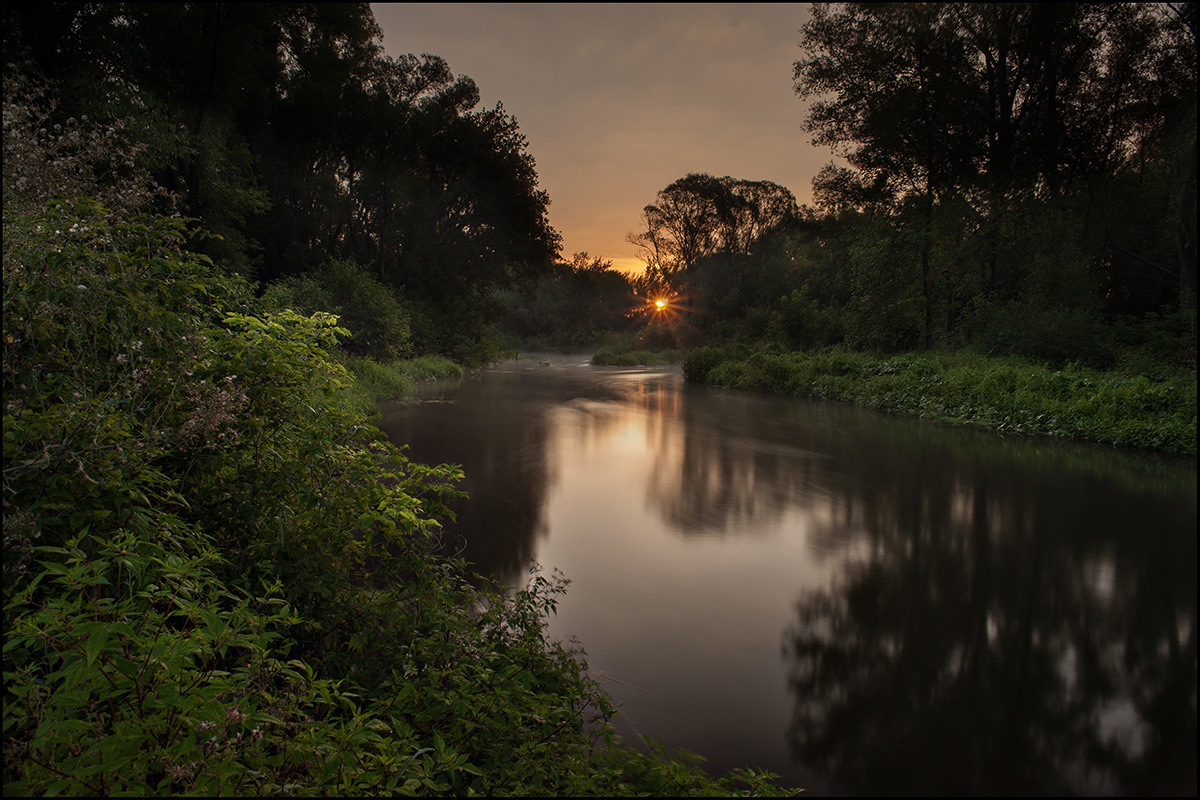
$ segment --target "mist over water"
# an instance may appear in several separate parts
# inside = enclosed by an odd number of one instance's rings
[[[618,728],[630,740],[641,734],[702,754],[715,772],[746,765],[781,773],[785,782],[819,794],[1194,794],[1196,783],[1196,460],[1166,460],[1135,453],[964,430],[840,406],[686,385],[678,371],[590,367],[585,356],[509,361],[459,383],[424,386],[417,405],[386,405],[381,427],[417,461],[461,463],[470,500],[460,503],[446,536],[479,571],[512,586],[523,584],[533,561],[572,580],[549,627],[555,637],[580,640],[593,674],[619,705]]]

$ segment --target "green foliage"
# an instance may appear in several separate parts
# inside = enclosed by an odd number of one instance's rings
[[[612,264],[583,252],[575,254],[570,264],[560,264],[555,274],[542,279],[531,295],[510,291],[501,296],[508,308],[500,329],[520,350],[581,352],[595,349],[631,327],[630,312],[636,301],[628,277],[612,268]]]
[[[691,383],[703,383],[708,382],[708,376],[712,369],[729,358],[726,352],[721,348],[705,345],[691,350],[685,357],[682,363],[682,369],[685,380]]]
[[[393,364],[396,369],[413,381],[454,380],[463,377],[463,368],[456,363],[440,356],[423,356],[400,361]]]
[[[790,346],[812,347],[810,318],[819,310],[840,311],[847,346],[883,352],[968,344],[982,351],[1104,367],[1115,364],[1113,316],[1147,316],[1170,304],[1195,313],[1195,9],[1130,4],[1037,6],[990,3],[926,6],[850,3],[817,7],[802,31],[802,56],[795,64],[796,93],[812,100],[805,126],[816,144],[830,146],[849,166],[828,165],[814,180],[814,195],[824,214],[814,220],[829,233],[819,244],[851,252],[852,296],[830,304],[818,288],[816,307],[797,298],[781,311],[778,328]]]
[[[411,308],[414,352],[437,355],[472,367],[494,363],[504,357],[507,352],[500,334],[493,326],[493,321],[501,315],[498,301],[461,298],[447,300],[443,307],[424,301],[414,302]]]
[[[481,109],[476,84],[435,55],[388,57],[369,6],[357,3],[251,7],[177,4],[144,6],[10,6],[5,10],[4,42],[13,62],[6,67],[5,192],[19,183],[36,198],[90,194],[93,173],[115,175],[103,202],[124,209],[120,191],[140,198],[150,175],[214,236],[188,245],[226,266],[270,283],[324,269],[279,291],[285,308],[336,312],[354,335],[346,345],[352,353],[383,360],[431,351],[471,363],[487,363],[501,351],[495,339],[481,345],[499,314],[495,292],[530,285],[551,272],[561,239],[548,221],[549,196],[539,187],[535,164],[515,119],[499,105]],[[13,158],[35,148],[9,148],[10,121],[16,120],[23,131],[66,131],[67,158]],[[18,70],[56,87],[54,102],[35,97],[11,103],[7,76]],[[108,162],[92,154],[108,135],[139,137],[136,161]],[[410,341],[405,318],[379,289],[356,274],[348,262],[363,265],[399,294],[417,329]],[[114,124],[97,137],[81,120],[98,115],[131,117],[126,134]]]
[[[1112,331],[1100,321],[1097,315],[1083,308],[1068,308],[1044,309],[1021,303],[992,303],[980,302],[963,326],[964,335],[973,347],[986,354],[994,355],[1013,354],[1058,365],[1075,362],[1097,369],[1105,369],[1114,366],[1115,356]]]
[[[6,604],[5,678],[4,731],[6,746],[5,794],[267,794],[311,783],[334,757],[352,755],[335,735],[349,726],[330,717],[351,698],[329,680],[317,680],[305,663],[285,659],[281,642],[295,619],[276,586],[263,588],[252,597],[229,590],[213,572],[219,558],[201,532],[178,519],[155,519],[166,545],[134,530],[117,528],[109,540],[87,533],[61,547],[40,547],[42,570]]]
[[[1142,374],[1155,379],[1161,379],[1183,367],[1190,366],[1195,369],[1196,315],[1177,309],[1164,309],[1162,313],[1150,313],[1140,317],[1118,317],[1111,326],[1118,358],[1118,369],[1125,374]]]
[[[592,363],[596,365],[629,367],[638,366],[661,366],[679,361],[680,355],[677,350],[648,347],[638,342],[626,342],[615,346],[599,348],[592,356]]]
[[[441,356],[424,356],[412,359],[398,360],[381,363],[371,359],[348,356],[344,360],[345,366],[354,378],[354,390],[362,394],[363,409],[369,414],[376,400],[385,400],[411,394],[415,383],[443,379],[460,379],[463,374],[463,367]]]
[[[1013,357],[991,358],[965,353],[901,354],[888,359],[831,347],[811,352],[743,351],[736,353],[706,346],[690,353],[683,366],[687,379],[733,388],[769,391],[776,394],[832,400],[943,421],[971,424],[1007,432],[1049,435],[1123,446],[1144,447],[1175,454],[1196,453],[1196,384],[1194,371],[1182,366],[1152,375],[1097,371],[1074,363],[1055,367]]]
[[[362,394],[364,409],[378,400],[389,400],[412,392],[412,382],[403,372],[392,365],[378,362],[371,359],[348,356],[344,358],[344,364],[354,380],[354,390]]]
[[[264,307],[270,310],[293,309],[307,315],[318,312],[328,312],[338,317],[339,322],[350,334],[341,344],[349,354],[381,361],[404,357],[411,352],[410,333],[407,315],[394,289],[386,286],[353,262],[334,259],[315,271],[281,280],[269,286],[263,296]]]
[[[777,337],[782,339],[788,346],[800,349],[826,346],[840,343],[845,337],[845,321],[837,308],[823,307],[814,297],[810,287],[805,285],[795,290],[782,299],[779,310],[772,322],[772,326]]]
[[[154,163],[163,150],[177,150],[170,133],[163,130],[160,120],[143,108],[137,116],[101,123],[81,112],[78,117],[59,113],[57,100],[43,82],[21,73],[10,64],[4,72],[3,175],[4,207],[10,212],[34,212],[52,200],[92,197],[118,211],[132,211],[165,194],[155,186],[146,162]]]

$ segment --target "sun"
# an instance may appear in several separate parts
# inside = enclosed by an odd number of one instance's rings
[[[679,316],[680,312],[688,310],[679,303],[680,297],[673,293],[663,292],[651,294],[645,298],[639,308],[633,312],[646,315],[653,321],[674,324]]]

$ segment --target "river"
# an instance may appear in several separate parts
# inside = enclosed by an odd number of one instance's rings
[[[782,782],[820,795],[999,794],[1196,794],[1197,461],[963,429],[831,404],[688,385],[677,370],[591,367],[586,356],[541,356],[508,361],[457,382],[423,385],[416,403],[383,403],[380,427],[417,462],[462,464],[468,494],[446,536],[484,574],[520,586],[534,562],[572,581],[549,625],[552,636],[581,643],[593,675],[618,705],[617,728],[630,741],[643,734],[702,755],[713,773],[744,765],[779,773]]]

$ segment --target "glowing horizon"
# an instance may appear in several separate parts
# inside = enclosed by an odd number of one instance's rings
[[[431,53],[444,58],[455,75],[469,75],[479,87],[482,109],[501,103],[515,119],[536,163],[540,187],[550,195],[549,222],[563,236],[562,259],[568,262],[577,251],[612,263],[615,270],[639,276],[646,266],[625,236],[640,232],[642,210],[666,186],[691,172],[775,182],[790,189],[801,204],[811,201],[811,179],[832,156],[828,150],[814,148],[801,128],[807,108],[793,93],[794,60],[799,56],[800,29],[811,16],[806,4],[377,4],[371,6],[384,35],[384,50],[391,55]]]

